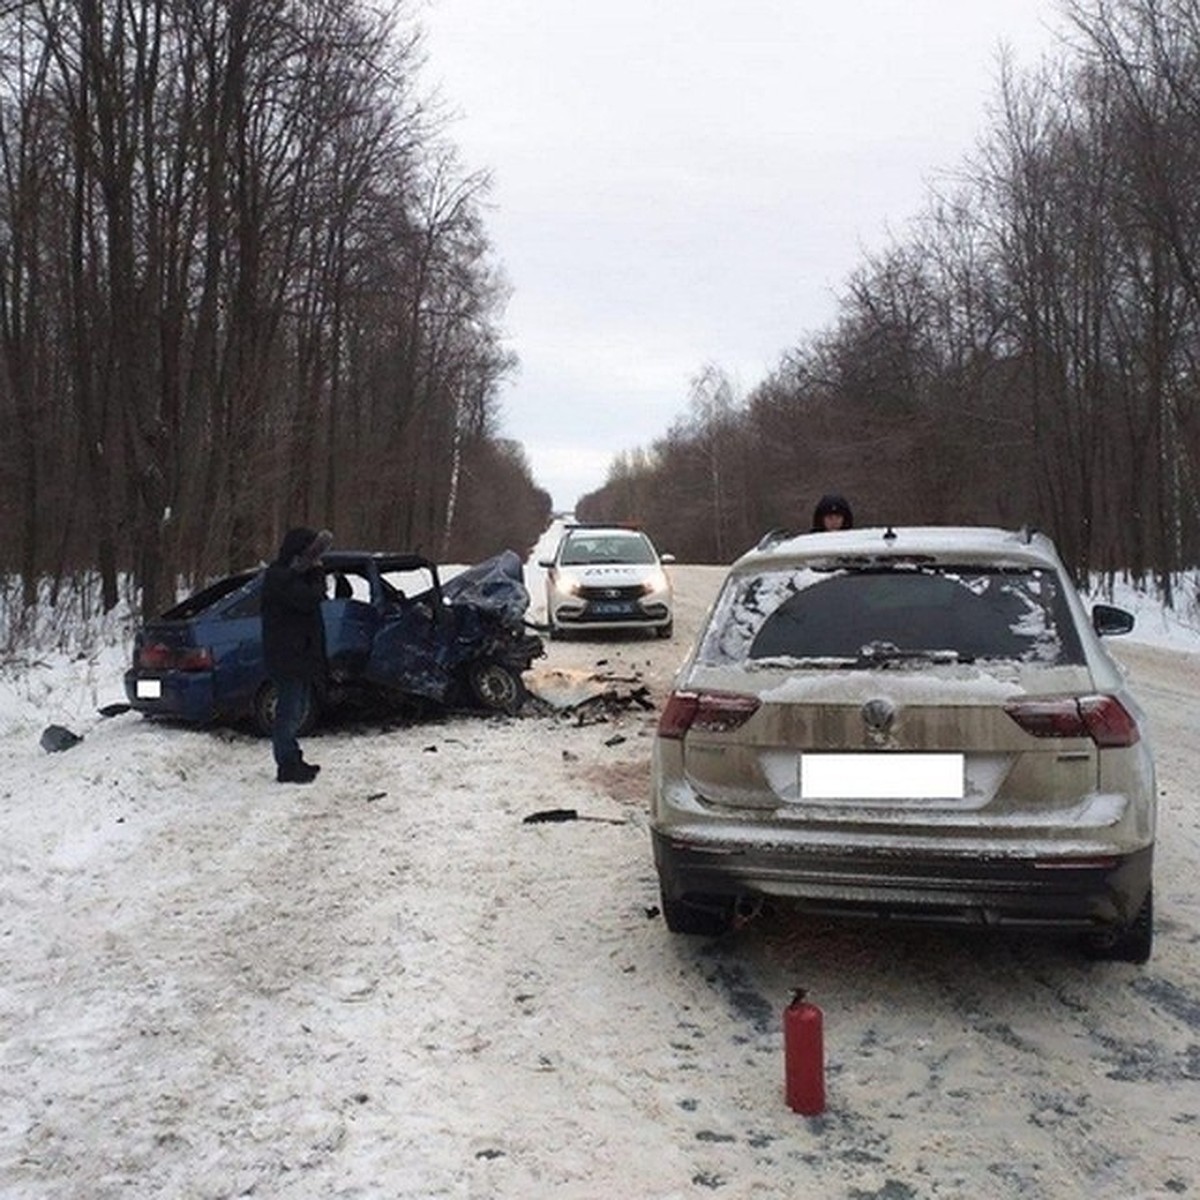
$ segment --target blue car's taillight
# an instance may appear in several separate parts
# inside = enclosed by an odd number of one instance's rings
[[[152,643],[140,647],[136,656],[136,664],[139,669],[158,671],[176,670],[193,672],[211,670],[214,662],[210,647],[187,647],[176,649],[160,643]]]
[[[213,666],[213,656],[209,647],[194,647],[180,650],[176,657],[176,669],[183,671],[204,671],[211,670]]]
[[[166,670],[171,668],[173,654],[171,648],[160,643],[143,644],[136,652],[136,664],[138,668],[148,670]]]

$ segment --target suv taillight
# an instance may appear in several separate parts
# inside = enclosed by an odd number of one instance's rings
[[[1027,732],[1036,737],[1053,738],[1090,737],[1098,747],[1105,748],[1133,746],[1141,736],[1135,719],[1116,698],[1108,695],[1083,696],[1013,701],[1005,706],[1006,713]]]
[[[741,726],[760,707],[760,700],[754,696],[737,693],[674,691],[669,697],[658,726],[658,736],[669,739],[680,739],[691,729],[708,732],[728,732]]]

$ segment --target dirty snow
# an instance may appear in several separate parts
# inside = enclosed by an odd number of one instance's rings
[[[325,770],[310,788],[274,784],[268,744],[239,732],[182,730],[96,709],[122,697],[123,642],[81,657],[45,651],[0,673],[0,1196],[19,1198],[511,1198],[844,1197],[850,1200],[1200,1196],[1200,831],[1200,635],[1131,591],[1111,598],[1141,610],[1139,634],[1113,644],[1148,712],[1159,763],[1161,796],[1156,955],[1147,966],[1085,964],[1064,943],[1013,936],[973,936],[769,917],[719,942],[671,937],[661,921],[645,816],[650,739],[657,714],[636,704],[577,703],[644,684],[657,707],[722,575],[719,568],[673,567],[679,603],[676,639],[552,643],[541,670],[561,702],[516,720],[457,716],[421,724],[337,728],[305,743]],[[825,1010],[828,1111],[799,1118],[783,1102],[780,1014],[798,985]],[[53,722],[84,736],[74,749],[50,755],[38,737]],[[529,814],[573,808],[582,819],[527,824]]]

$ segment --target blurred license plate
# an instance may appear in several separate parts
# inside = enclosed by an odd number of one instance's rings
[[[592,611],[598,615],[616,616],[621,615],[631,615],[633,611],[633,605],[626,602],[593,602],[591,606]]]
[[[160,680],[154,679],[136,680],[136,694],[138,699],[160,699],[162,695],[162,685]]]
[[[831,799],[962,799],[964,795],[964,756],[960,754],[933,754],[880,752],[867,754],[803,754],[800,759],[800,792],[803,799]]]

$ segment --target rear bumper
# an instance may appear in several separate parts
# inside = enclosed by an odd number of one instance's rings
[[[124,675],[125,692],[131,708],[148,716],[200,724],[211,722],[217,717],[213,676],[211,672],[186,672],[174,671],[156,672],[129,670]]]
[[[1148,846],[1126,854],[1085,858],[1075,857],[945,856],[927,853],[878,852],[705,843],[702,847],[652,829],[655,862],[664,894],[675,901],[775,897],[811,912],[951,926],[973,925],[1085,930],[1128,925],[1134,918],[1151,885],[1153,846]]]

